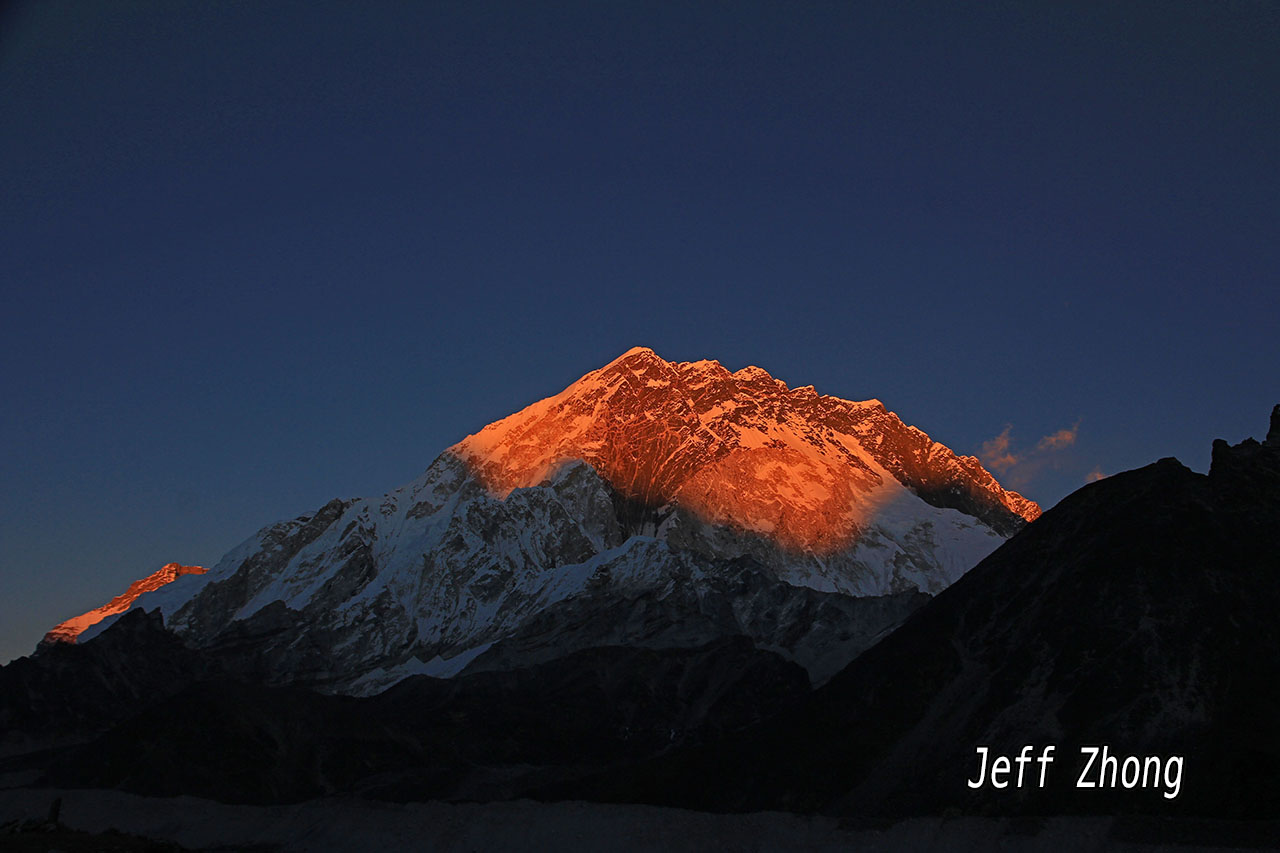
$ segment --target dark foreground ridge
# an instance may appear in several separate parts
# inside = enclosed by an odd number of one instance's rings
[[[154,616],[136,610],[84,646],[64,646],[0,670],[0,714],[8,736],[8,758],[0,761],[0,773],[24,774],[31,783],[116,789],[161,797],[185,794],[231,803],[287,803],[343,792],[396,801],[439,799],[494,800],[520,796],[551,781],[575,778],[620,762],[634,762],[685,744],[712,740],[756,723],[809,695],[809,678],[802,668],[739,637],[685,649],[592,648],[519,670],[474,673],[446,680],[419,675],[369,699],[326,695],[302,688],[254,684],[232,674],[226,663],[186,649]],[[81,682],[98,687],[94,693],[78,693]]]
[[[544,795],[666,804],[717,811],[786,810],[880,817],[951,814],[1145,814],[1257,819],[1274,817],[1280,797],[1280,732],[1274,724],[1280,696],[1280,419],[1277,405],[1266,442],[1214,443],[1211,472],[1200,476],[1171,458],[1085,486],[1043,515],[832,679],[803,706],[722,742],[689,749],[576,786],[550,787]],[[1123,756],[1180,755],[1186,760],[1180,792],[1170,800],[1157,788],[1077,789],[1082,747],[1093,745]],[[1056,744],[1057,760],[1042,791],[1030,773],[1024,787],[970,789],[965,781],[977,777],[976,746],[1013,756],[1025,745]]]

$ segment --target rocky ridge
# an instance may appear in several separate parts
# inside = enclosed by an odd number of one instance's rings
[[[876,818],[946,813],[1027,815],[1076,813],[1271,819],[1280,789],[1280,738],[1273,717],[1280,700],[1280,633],[1274,616],[1280,602],[1280,411],[1274,408],[1266,441],[1215,442],[1209,474],[1198,474],[1170,458],[1087,485],[1064,499],[836,675],[801,707],[712,745],[658,758],[644,765],[544,793],[549,798],[597,798],[721,811],[790,810]],[[1167,765],[1159,783],[1076,786],[1088,759],[1082,749],[1104,745],[1116,756],[1184,760],[1178,788],[1170,788]],[[988,746],[995,755],[1016,755],[1026,745],[1057,748],[1046,782],[1002,789],[966,784],[978,776],[977,746]]]
[[[184,575],[204,574],[208,569],[198,566],[185,566],[175,562],[169,563],[150,575],[131,583],[125,592],[111,599],[107,604],[59,623],[44,636],[42,643],[74,643],[81,633],[104,619],[125,612],[143,594],[157,590]]]

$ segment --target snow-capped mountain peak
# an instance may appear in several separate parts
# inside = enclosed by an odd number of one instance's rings
[[[960,457],[874,400],[855,402],[819,394],[811,385],[792,389],[757,366],[731,372],[716,361],[670,362],[639,346],[550,396],[467,437],[444,453],[414,482],[380,497],[330,502],[314,513],[268,526],[225,556],[212,570],[142,595],[132,606],[161,609],[167,626],[201,649],[226,652],[253,677],[349,692],[372,692],[410,674],[450,675],[465,668],[511,665],[594,644],[681,645],[745,635],[804,664],[816,680],[848,659],[925,597],[944,589],[1040,511],[1033,502],[1002,488],[973,457]],[[85,631],[85,640],[110,624],[110,617]]]
[[[544,482],[561,464],[577,459],[588,461],[622,496],[653,508],[676,504],[706,521],[767,535],[790,549],[830,552],[850,546],[898,486],[911,489],[928,502],[973,512],[1003,530],[1039,516],[1039,507],[1016,493],[1003,490],[973,457],[960,457],[888,412],[878,400],[855,402],[818,394],[811,385],[793,389],[754,365],[732,373],[715,361],[667,362],[649,348],[637,347],[550,397],[490,425],[451,448],[497,497]]]

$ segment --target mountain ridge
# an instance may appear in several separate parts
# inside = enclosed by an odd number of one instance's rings
[[[43,638],[42,643],[74,643],[83,632],[105,619],[124,612],[143,594],[157,590],[182,576],[192,574],[203,574],[209,570],[200,566],[188,566],[175,562],[166,564],[154,573],[132,582],[125,592],[116,596],[104,605],[66,620],[53,627]]]

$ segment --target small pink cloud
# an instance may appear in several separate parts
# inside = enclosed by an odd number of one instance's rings
[[[978,454],[979,458],[987,468],[1000,474],[1008,486],[1019,489],[1024,488],[1047,468],[1056,468],[1061,465],[1061,453],[1075,445],[1078,436],[1080,421],[1068,428],[1063,428],[1042,437],[1032,448],[1025,450],[1017,449],[1014,444],[1011,425],[1007,425],[1000,434],[984,442]]]
[[[1102,472],[1099,467],[1095,467],[1085,476],[1085,483],[1091,483],[1105,478],[1107,475]]]
[[[984,443],[979,453],[979,457],[985,466],[1003,474],[1019,463],[1019,457],[1010,452],[1011,438],[1010,440],[1011,425],[1006,425],[1005,429],[1000,434]]]
[[[1063,449],[1074,444],[1078,435],[1079,421],[1070,428],[1064,428],[1042,438],[1037,444],[1037,450],[1043,451]]]

